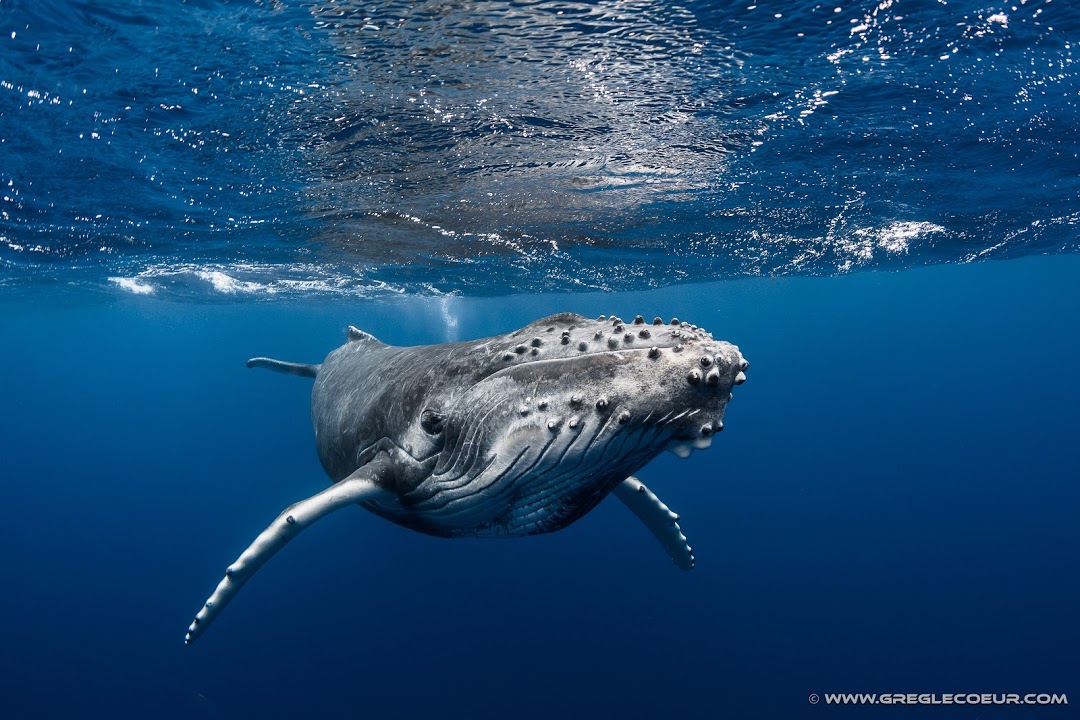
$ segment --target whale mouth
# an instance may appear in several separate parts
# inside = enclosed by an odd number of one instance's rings
[[[713,439],[711,435],[694,438],[685,438],[677,437],[668,442],[664,449],[682,459],[686,459],[696,450],[706,449],[710,447]]]

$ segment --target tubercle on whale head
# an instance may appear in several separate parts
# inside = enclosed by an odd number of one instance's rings
[[[617,315],[602,315],[594,320],[572,313],[562,313],[540,319],[510,334],[490,339],[492,353],[505,362],[524,362],[547,358],[632,349],[671,348],[677,352],[702,342],[714,341],[713,335],[703,328],[674,318],[665,322],[659,315],[649,322],[641,314],[626,322]]]

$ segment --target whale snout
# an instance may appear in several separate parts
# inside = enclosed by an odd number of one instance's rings
[[[649,370],[649,374],[656,378],[652,402],[656,405],[652,414],[664,409],[675,413],[676,419],[672,424],[672,433],[663,448],[683,458],[688,457],[694,449],[709,448],[715,435],[724,429],[723,419],[734,386],[744,383],[749,364],[732,343],[703,338],[697,341],[659,353],[654,359],[660,365]]]

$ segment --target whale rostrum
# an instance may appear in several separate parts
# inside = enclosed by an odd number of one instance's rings
[[[695,560],[674,512],[633,475],[665,449],[681,457],[708,446],[719,431],[733,386],[743,383],[748,365],[737,347],[685,322],[607,317],[592,320],[570,312],[543,318],[509,334],[470,341],[411,347],[393,347],[352,326],[347,341],[317,366],[255,357],[247,364],[314,379],[311,413],[319,459],[332,482],[326,489],[285,509],[231,565],[188,629],[185,642],[196,640],[259,567],[301,530],[330,512],[355,504],[402,526],[441,537],[508,537],[552,532],[575,522],[611,493],[626,505],[655,536],[678,567],[689,571]]]

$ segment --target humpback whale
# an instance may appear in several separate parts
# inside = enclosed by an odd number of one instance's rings
[[[300,531],[335,510],[356,504],[393,522],[430,535],[446,537],[509,537],[551,532],[570,525],[611,494],[623,502],[655,536],[678,567],[689,571],[695,560],[675,514],[633,474],[666,449],[681,457],[708,446],[719,431],[733,386],[743,383],[748,364],[736,347],[687,322],[604,317],[592,320],[570,312],[543,318],[509,334],[470,341],[411,347],[393,347],[350,325],[347,341],[317,366],[256,357],[246,364],[315,379],[310,408],[318,455],[332,485],[286,509],[239,555],[190,625],[184,640],[189,645],[206,629],[256,570]]]

